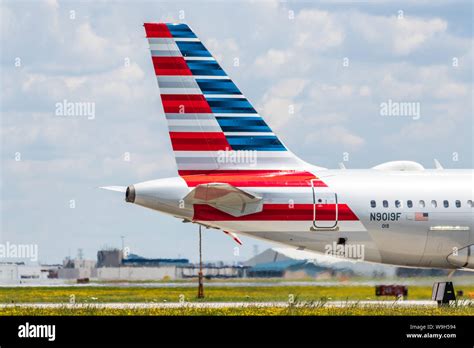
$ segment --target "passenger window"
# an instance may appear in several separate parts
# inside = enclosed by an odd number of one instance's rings
[[[419,203],[419,207],[424,208],[425,208],[425,201],[424,200],[420,200]]]
[[[456,208],[460,208],[461,206],[461,201],[460,200],[456,200],[455,203]]]
[[[444,208],[448,208],[449,206],[449,201],[448,200],[444,200],[443,203]]]
[[[470,208],[474,207],[473,206],[473,201],[472,200],[468,200],[467,203]]]
[[[402,202],[400,200],[396,200],[395,203],[396,208],[401,208],[402,206]]]
[[[408,208],[412,208],[413,207],[413,203],[412,200],[407,200],[407,206]]]
[[[370,204],[371,206],[371,208],[376,208],[376,201],[375,200],[371,200]]]
[[[387,200],[384,200],[383,202],[383,206],[384,208],[388,208],[389,205]]]
[[[431,203],[431,204],[433,208],[437,208],[437,201],[436,200],[432,200]]]

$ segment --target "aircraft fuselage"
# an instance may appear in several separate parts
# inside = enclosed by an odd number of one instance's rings
[[[264,199],[262,212],[239,217],[233,216],[205,204],[189,205],[182,200],[191,190],[188,181],[180,177],[156,180],[134,185],[134,203],[187,220],[234,233],[240,233],[259,238],[321,253],[334,252],[334,246],[348,250],[359,250],[359,254],[346,256],[366,261],[414,267],[459,268],[474,268],[472,247],[474,243],[473,224],[473,170],[383,171],[373,170],[327,170],[309,171],[318,178],[307,185],[293,185],[290,180],[287,186],[266,185],[242,188]]]

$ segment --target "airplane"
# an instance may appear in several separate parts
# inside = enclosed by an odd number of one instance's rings
[[[474,269],[473,196],[474,170],[447,170],[435,159],[435,169],[426,169],[420,164],[410,161],[395,161],[384,163],[369,169],[329,169],[309,164],[290,151],[254,108],[187,24],[145,23],[144,27],[151,51],[152,63],[157,80],[179,176],[136,183],[127,187],[111,186],[103,188],[125,193],[125,201],[171,215],[182,220],[222,230],[240,244],[239,234],[278,243],[299,249],[345,257],[361,259],[355,252],[363,246],[363,261],[419,268]]]

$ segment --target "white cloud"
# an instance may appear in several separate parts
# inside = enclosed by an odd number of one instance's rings
[[[331,101],[333,102],[338,100],[342,101],[353,96],[355,87],[347,84],[335,85],[323,84],[317,83],[312,86],[309,92],[309,96],[311,97],[313,101],[317,101],[321,102],[326,101]]]
[[[274,85],[266,95],[270,95],[280,97],[293,98],[297,96],[302,93],[305,87],[308,83],[307,79],[294,78],[285,79],[281,80],[275,85]]]
[[[436,37],[436,35],[445,31],[447,27],[447,22],[437,18],[428,20],[405,18],[403,19],[396,19],[392,27],[393,33],[393,49],[396,54],[405,55],[410,53],[417,49],[428,40]]]
[[[339,147],[343,147],[351,149],[353,151],[357,150],[364,145],[365,141],[363,138],[351,132],[347,129],[341,126],[332,126],[328,127],[320,128],[310,133],[310,134],[305,137],[305,143],[310,146],[316,145],[321,146],[335,145]]]
[[[256,58],[255,62],[256,70],[259,74],[266,75],[273,75],[279,72],[289,61],[293,55],[290,51],[279,50],[273,49],[269,49],[265,54],[260,56]]]
[[[402,80],[398,78],[391,72],[386,72],[383,76],[379,87],[381,87],[377,94],[384,94],[384,99],[388,98],[392,98],[404,100],[414,100],[412,99],[420,100],[427,87],[423,82],[412,77],[408,80],[406,77]]]
[[[232,38],[228,38],[223,40],[219,40],[215,38],[205,39],[205,44],[207,49],[213,54],[214,58],[219,61],[230,60],[234,58],[239,56],[240,51],[239,46],[236,41]]]
[[[269,120],[270,125],[273,131],[281,130],[287,125],[294,122],[294,114],[300,112],[301,108],[301,104],[295,104],[292,99],[288,98],[278,97],[271,97],[269,96],[264,99],[262,106],[258,109],[262,110],[262,114],[265,119]]]
[[[283,73],[290,75],[295,72],[304,73],[310,69],[316,59],[315,55],[323,51],[340,46],[344,40],[344,28],[337,23],[337,18],[328,12],[313,9],[309,10],[303,9],[297,13],[285,32],[274,34],[279,38],[278,45],[280,46],[282,42],[288,44],[284,49],[274,47],[270,48],[264,53],[259,55],[255,60],[254,64],[256,73],[260,75],[273,76]],[[280,17],[280,21],[288,22],[288,17]]]
[[[371,88],[368,86],[364,86],[366,85],[359,87],[359,95],[365,97],[370,96],[371,94]]]
[[[317,51],[321,51],[341,45],[344,40],[344,29],[333,15],[326,11],[314,10],[302,10],[297,15],[295,19],[296,25],[296,45],[302,47],[314,49]]]
[[[366,41],[381,48],[387,48],[393,53],[401,56],[410,54],[431,40],[436,40],[437,36],[445,32],[447,28],[447,22],[439,18],[425,19],[405,15],[402,19],[395,16],[385,17],[387,16],[376,16],[359,13],[349,15],[349,22],[352,30],[357,33],[361,34]]]
[[[303,91],[307,84],[307,80],[295,78],[281,80],[275,85],[263,96],[260,109],[264,117],[269,120],[271,125],[275,131],[284,127],[289,123],[295,121],[295,117],[301,110],[301,104],[294,101]]]
[[[448,82],[444,84],[441,84],[435,93],[435,96],[441,99],[455,99],[466,96],[468,94],[469,88],[466,84],[452,82]]]
[[[109,41],[104,38],[99,36],[93,31],[89,22],[86,22],[79,25],[76,30],[76,34],[75,39],[72,45],[72,49],[78,54],[92,55],[101,57],[107,53],[113,53],[111,52],[107,52],[107,46],[109,46]]]
[[[421,144],[433,140],[437,140],[443,142],[445,142],[446,137],[456,128],[456,122],[448,117],[437,117],[433,120],[419,121],[408,121],[408,124],[402,128],[399,132],[387,137],[385,141],[388,143],[399,144],[401,139],[411,142],[416,142]]]

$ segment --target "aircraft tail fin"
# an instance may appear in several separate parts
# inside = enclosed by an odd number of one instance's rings
[[[154,70],[159,86],[163,108],[168,124],[171,142],[180,175],[199,174],[218,171],[277,170],[298,170],[308,165],[288,150],[216,61],[187,24],[144,23],[150,47]]]

